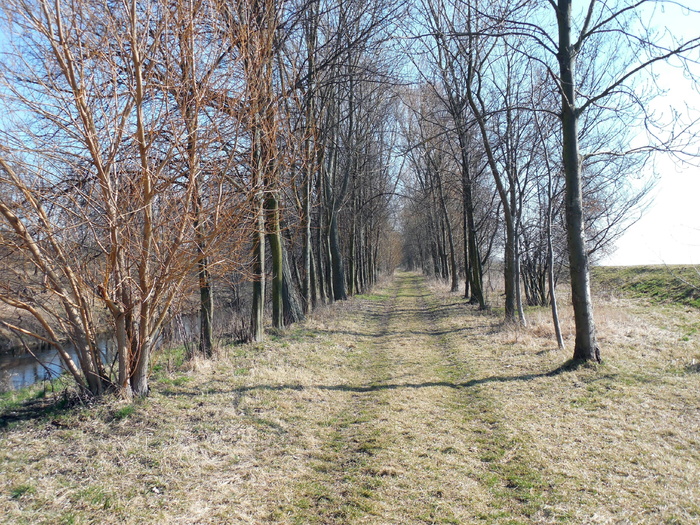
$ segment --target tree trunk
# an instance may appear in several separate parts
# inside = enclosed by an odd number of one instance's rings
[[[354,185],[353,188],[353,200],[352,204],[353,208],[351,211],[352,216],[351,219],[351,227],[349,243],[348,271],[347,288],[349,295],[352,296],[356,294],[356,279],[357,263],[356,234],[357,226],[356,221],[355,206]]]
[[[455,292],[458,291],[459,285],[459,277],[457,267],[454,238],[451,224],[449,220],[449,215],[445,199],[441,179],[438,173],[435,174],[438,185],[438,189],[441,207],[443,214],[445,228],[447,232],[449,247],[451,282],[451,292]]]
[[[496,185],[503,210],[506,226],[506,237],[504,259],[505,301],[505,322],[515,322],[515,312],[514,259],[514,253],[515,231],[508,197],[492,148],[483,112],[479,110],[472,91],[471,78],[467,85],[467,92],[469,104],[478,125],[488,164]]]
[[[563,159],[565,178],[565,210],[573,308],[574,313],[576,337],[573,359],[600,362],[600,352],[597,344],[590,287],[589,261],[585,244],[581,165],[579,150],[578,122],[579,114],[576,102],[575,70],[576,52],[571,42],[571,20],[572,0],[558,0],[557,18],[559,37],[558,57],[559,59],[562,95],[562,114]]]
[[[283,265],[282,298],[283,300],[283,320],[285,326],[301,321],[305,318],[300,298],[297,287],[293,278],[292,267],[289,256],[289,252],[285,247],[284,242],[282,243]]]
[[[360,230],[359,241],[359,248],[360,258],[357,287],[360,293],[364,293],[367,289],[367,256],[366,233],[366,225],[363,224]]]
[[[318,277],[316,257],[315,252],[312,250],[310,253],[310,263],[309,267],[310,271],[310,277],[309,282],[311,290],[310,295],[311,306],[310,306],[309,310],[316,308],[319,297],[319,292]]]
[[[328,302],[326,274],[325,259],[324,261],[325,250],[324,237],[321,226],[321,220],[319,216],[318,226],[315,230],[316,238],[316,243],[317,249],[313,254],[317,265],[317,269],[315,273],[317,281],[317,287],[320,299],[324,304]]]
[[[251,337],[252,341],[259,342],[263,340],[264,336],[264,314],[265,292],[265,248],[264,225],[264,211],[263,207],[262,196],[258,195],[257,226],[257,230],[254,234],[253,243],[253,273],[255,277],[253,284],[252,311],[251,324]]]
[[[479,304],[479,309],[484,310],[486,306],[483,290],[483,275],[481,263],[481,257],[478,248],[471,187],[471,182],[469,182],[468,165],[463,167],[462,181],[463,183],[463,196],[466,219],[467,236],[466,237],[468,245],[466,249],[469,262],[469,271],[468,276],[471,289],[471,294],[469,302],[473,304]],[[463,163],[468,162],[468,159],[464,159]]]
[[[303,313],[308,314],[315,305],[316,296],[313,261],[311,221],[312,180],[315,172],[317,159],[316,144],[315,86],[317,34],[318,24],[318,1],[313,0],[308,4],[305,30],[307,53],[307,73],[309,84],[307,90],[307,98],[305,120],[306,131],[305,144],[306,159],[305,176],[303,186],[303,212],[304,240],[303,252],[304,280],[302,288],[303,301]]]
[[[207,258],[203,257],[199,263],[199,270],[200,310],[200,332],[199,349],[202,356],[211,357],[213,353],[213,314],[214,310],[213,297],[211,283],[211,276],[209,272]]]
[[[548,192],[547,225],[546,223],[547,246],[548,250],[547,255],[548,273],[547,271],[548,278],[549,292],[553,323],[558,346],[559,349],[563,349],[564,346],[559,319],[557,303],[555,291],[554,272],[554,262],[552,241],[551,234],[551,208],[552,204],[551,179],[551,173],[549,175]]]
[[[441,276],[443,281],[447,281],[449,278],[449,270],[448,257],[446,227],[444,220],[440,220],[440,238],[439,247],[441,263]]]
[[[518,312],[518,318],[523,327],[528,325],[524,314],[522,298],[521,281],[520,259],[519,242],[519,228],[516,222],[514,247],[515,251],[514,256],[515,273],[514,278],[514,282],[516,293],[516,305]]]
[[[506,322],[516,322],[515,312],[516,308],[516,275],[515,238],[515,231],[513,218],[509,216],[510,214],[508,209],[504,210],[506,217],[506,237],[504,255],[505,306],[505,318]]]
[[[145,337],[139,342],[137,350],[135,353],[136,361],[133,367],[132,375],[130,380],[132,393],[137,397],[145,397],[149,394],[148,377],[148,372],[151,348],[151,341],[149,337]],[[141,327],[141,330],[145,330],[146,327]]]
[[[128,399],[132,394],[129,384],[130,368],[130,359],[126,333],[126,317],[122,309],[115,317],[115,331],[118,362],[118,388],[120,393]]]
[[[433,270],[435,278],[440,278],[440,261],[438,255],[437,242],[434,238],[431,242],[431,255],[433,262]]]
[[[284,257],[280,227],[279,205],[277,197],[272,191],[268,190],[268,194],[265,200],[265,205],[267,232],[266,236],[270,246],[271,257],[272,261],[272,324],[274,328],[279,329],[284,328],[283,307],[283,275]]]
[[[211,276],[209,270],[208,258],[206,254],[206,242],[204,236],[204,227],[202,221],[202,205],[199,185],[195,183],[195,195],[193,195],[195,216],[194,227],[197,244],[197,252],[199,259],[197,263],[197,269],[200,298],[200,310],[199,314],[200,320],[199,353],[205,357],[211,357],[213,353],[213,314],[214,310],[212,289],[211,284]]]
[[[303,225],[304,229],[303,238],[303,259],[304,273],[303,288],[302,292],[303,296],[303,307],[304,313],[309,314],[315,302],[313,287],[314,288],[313,262],[312,247],[311,214],[311,181],[312,169],[306,171],[306,178],[304,182],[303,219]],[[312,162],[309,158],[308,162]]]
[[[325,269],[325,274],[326,292],[329,304],[335,302],[334,287],[334,277],[333,260],[331,251],[330,230],[328,229],[323,233],[325,233],[323,241],[324,241]]]
[[[332,272],[333,296],[334,300],[346,300],[347,296],[345,284],[344,264],[340,245],[337,220],[337,212],[330,213],[329,234],[329,247],[331,260]]]
[[[462,216],[463,238],[463,251],[465,275],[464,282],[465,280],[464,299],[469,300],[470,298],[470,277],[471,271],[469,259],[469,241],[468,243],[469,233],[467,215],[466,200],[463,190],[463,210]],[[464,186],[464,179],[463,184]]]

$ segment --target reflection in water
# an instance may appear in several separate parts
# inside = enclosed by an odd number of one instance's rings
[[[44,350],[33,350],[34,356],[27,353],[19,355],[0,355],[0,392],[14,390],[26,387],[38,382],[57,378],[65,371],[59,355],[53,348]],[[104,362],[109,365],[111,362],[110,357],[114,355],[112,342],[108,340],[100,340],[98,346]],[[70,345],[66,345],[66,348],[77,365],[77,355],[74,348]]]

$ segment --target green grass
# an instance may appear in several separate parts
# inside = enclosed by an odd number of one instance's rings
[[[32,495],[36,493],[36,489],[33,485],[27,484],[23,484],[12,487],[10,493],[11,499],[20,499],[24,496]]]
[[[70,377],[63,375],[51,381],[45,381],[17,390],[0,393],[0,416],[5,412],[23,407],[32,402],[41,400],[47,397],[48,394],[62,391],[68,386],[73,384]]]
[[[383,294],[373,293],[375,294],[359,294],[355,296],[356,298],[369,301],[379,301],[379,302],[388,300],[390,298],[389,295]]]
[[[45,398],[45,391],[42,385],[33,385],[33,386],[14,391],[5,392],[0,394],[0,413],[10,410],[18,408],[34,400]]]
[[[70,374],[64,374],[53,380],[37,383],[21,389],[0,393],[0,428],[11,428],[21,421],[34,419],[41,420],[52,419],[58,421],[65,417],[70,419],[75,402],[81,403],[75,395],[77,388]],[[185,385],[193,379],[181,371],[187,355],[184,345],[172,348],[164,349],[156,354],[152,374],[150,380],[153,385],[157,384],[176,387]],[[127,405],[116,410],[112,415],[113,420],[118,421],[130,417],[136,410],[135,405]]]
[[[83,501],[99,508],[106,509],[110,508],[112,505],[112,496],[101,487],[97,486],[91,486],[79,491],[76,495],[77,498]]]
[[[136,412],[136,408],[133,404],[129,404],[116,410],[114,413],[114,420],[120,420],[128,418]]]
[[[152,368],[152,380],[159,380],[165,377],[170,373],[179,370],[187,359],[187,351],[185,346],[181,345],[176,347],[163,349],[162,351],[156,353],[155,358],[155,362]]]
[[[592,280],[596,289],[620,292],[631,297],[644,298],[656,303],[675,303],[700,308],[700,268],[691,266],[630,266],[626,267],[595,267],[592,272]]]
[[[49,418],[60,419],[66,414],[70,414],[72,404],[66,394],[68,388],[74,384],[69,376],[64,375],[50,382],[38,383],[18,390],[0,393],[0,429],[11,429],[25,420],[37,419],[43,421]]]

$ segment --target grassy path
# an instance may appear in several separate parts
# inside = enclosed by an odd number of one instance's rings
[[[496,316],[470,311],[458,297],[434,291],[417,274],[401,273],[373,296],[361,296],[315,314],[311,320],[261,344],[235,347],[212,362],[198,363],[189,371],[163,369],[149,399],[129,406],[116,401],[13,423],[0,432],[0,514],[6,523],[278,523],[282,524],[539,523],[700,523],[697,478],[700,467],[698,409],[699,375],[666,369],[640,370],[637,362],[616,361],[599,369],[561,370],[562,355],[548,350],[552,339],[503,330]]]
[[[419,275],[400,274],[386,296],[375,297],[369,308],[361,313],[365,334],[353,334],[358,342],[357,351],[346,364],[359,373],[345,384],[335,385],[333,405],[345,407],[329,420],[329,432],[322,437],[320,461],[306,480],[306,495],[291,513],[299,523],[467,523],[484,519],[505,517],[534,512],[533,500],[537,499],[536,475],[526,463],[514,465],[511,457],[508,469],[492,466],[516,445],[498,428],[498,416],[493,413],[491,404],[476,392],[463,388],[469,377],[466,364],[458,362],[447,331],[440,326],[446,311],[431,304],[431,297]],[[323,421],[316,421],[309,426],[323,425]]]

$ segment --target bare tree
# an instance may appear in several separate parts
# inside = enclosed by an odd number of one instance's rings
[[[67,368],[82,387],[95,395],[115,387],[126,396],[148,394],[149,363],[170,308],[188,276],[203,259],[202,243],[212,244],[219,229],[237,228],[247,215],[241,208],[248,203],[219,188],[206,202],[200,198],[202,174],[194,144],[192,122],[172,95],[183,82],[182,71],[164,78],[155,58],[163,41],[172,37],[172,13],[165,4],[129,2],[112,6],[79,1],[68,6],[41,1],[36,4],[22,0],[7,3],[4,12],[20,46],[17,53],[6,60],[3,82],[13,107],[22,108],[25,126],[3,135],[2,172],[5,184],[15,189],[0,195],[2,215],[14,234],[7,245],[43,278],[43,291],[20,301],[6,288],[2,300],[35,316],[48,335],[32,333],[58,348]],[[106,368],[97,346],[100,305],[108,311],[116,343],[118,370],[115,380]],[[78,349],[78,366],[61,348],[65,337]],[[207,233],[196,226],[203,216],[212,217]],[[208,169],[227,169],[227,163],[213,162]],[[211,179],[223,184],[224,176]]]
[[[573,0],[549,0],[556,16],[557,36],[551,36],[545,29],[533,28],[533,35],[552,56],[557,58],[559,69],[554,77],[561,95],[561,114],[563,145],[563,161],[566,184],[565,202],[572,296],[576,326],[575,359],[600,361],[600,352],[597,342],[590,291],[589,252],[586,245],[583,194],[583,176],[580,149],[580,133],[579,126],[582,116],[590,109],[608,103],[621,95],[629,98],[633,103],[639,100],[628,87],[633,77],[654,63],[674,56],[681,57],[700,46],[700,38],[683,41],[669,41],[656,37],[645,24],[636,23],[643,15],[641,10],[656,4],[679,6],[679,2],[623,1],[610,6],[605,2],[590,0],[587,10],[581,13],[581,23],[574,27]],[[577,62],[588,47],[601,45],[601,35],[609,39],[614,36],[629,45],[634,55],[613,61],[607,77],[590,86],[590,91],[580,96],[581,81],[577,74]],[[619,50],[619,42],[613,48]]]

